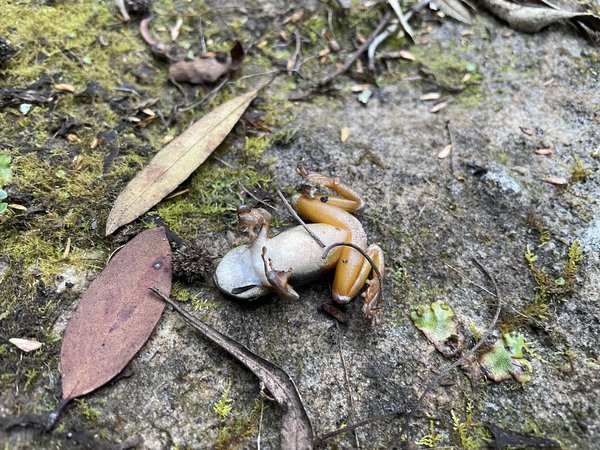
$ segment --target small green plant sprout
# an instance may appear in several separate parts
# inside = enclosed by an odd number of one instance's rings
[[[221,421],[225,419],[229,414],[231,412],[232,408],[233,399],[230,398],[230,390],[232,386],[232,382],[230,379],[222,394],[220,398],[213,406],[213,410],[217,415]]]
[[[4,201],[8,196],[7,192],[2,188],[11,181],[12,177],[12,172],[10,167],[11,159],[10,155],[4,154],[0,154],[0,215],[4,213],[8,207],[8,203]]]
[[[560,276],[553,280],[546,272],[544,268],[539,269],[536,265],[538,257],[533,251],[530,246],[526,246],[525,257],[527,263],[536,284],[534,300],[531,304],[527,306],[523,312],[528,316],[533,316],[545,320],[548,316],[549,303],[557,298],[572,292],[576,274],[584,257],[579,241],[575,240],[570,247],[567,256],[567,260]]]
[[[585,181],[592,173],[590,169],[585,167],[581,161],[581,160],[577,159],[569,171],[570,173],[570,177],[569,181],[572,183],[580,182],[581,181]]]
[[[471,401],[467,401],[465,420],[461,421],[460,417],[451,409],[451,413],[453,424],[452,429],[457,435],[460,447],[466,450],[475,450],[485,447],[478,443],[477,440],[473,434],[474,429],[478,426],[473,420],[473,405]]]
[[[530,376],[524,372],[532,372],[532,367],[529,361],[524,358],[523,351],[525,347],[525,340],[522,334],[514,332],[504,334],[502,339],[498,339],[491,349],[480,356],[479,361],[488,379],[497,382],[507,381],[514,378],[517,381],[522,384],[530,380]]]
[[[429,433],[414,443],[417,445],[422,446],[428,448],[436,448],[437,444],[442,438],[442,436],[437,434],[434,425],[434,420],[430,419],[429,428]]]
[[[449,357],[457,355],[464,347],[464,336],[458,330],[453,311],[448,305],[441,301],[437,301],[428,306],[420,305],[416,311],[411,312],[411,318],[416,327],[424,333],[427,338],[444,356]]]
[[[77,406],[78,410],[84,418],[90,422],[94,422],[98,420],[100,413],[98,410],[91,408],[87,402],[83,399],[75,399]]]

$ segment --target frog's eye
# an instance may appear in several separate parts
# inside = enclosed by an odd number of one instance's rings
[[[256,285],[252,284],[254,285],[249,285],[232,289],[231,292],[231,294],[236,295],[243,293],[256,287],[258,287],[261,285]]]

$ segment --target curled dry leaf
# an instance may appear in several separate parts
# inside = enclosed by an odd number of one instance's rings
[[[218,56],[200,57],[192,61],[179,61],[172,64],[169,68],[169,79],[179,82],[185,82],[193,84],[213,83],[226,74],[239,68],[243,62],[244,56],[244,51],[241,42],[237,41],[231,51],[229,57],[222,58]]]
[[[174,301],[159,290],[154,288],[151,290],[168,303],[192,326],[207,338],[227,352],[256,375],[261,381],[283,410],[280,448],[291,450],[309,450],[313,448],[314,433],[310,419],[305,409],[301,398],[293,381],[287,373],[280,367],[254,353],[244,346],[196,318],[183,309]]]
[[[567,178],[559,176],[549,176],[551,177],[542,178],[541,181],[555,185],[560,186],[564,186],[568,184],[570,182]]]
[[[448,102],[443,101],[445,102],[441,102],[435,105],[431,108],[429,110],[430,113],[436,113],[447,107],[448,103]]]
[[[481,0],[481,2],[488,10],[501,19],[507,22],[511,28],[524,32],[535,33],[547,26],[563,20],[571,20],[584,25],[594,31],[600,31],[600,17],[587,13],[580,13],[554,9],[547,7],[523,6],[504,0]]]
[[[451,144],[447,144],[437,155],[437,156],[439,159],[443,159],[447,158],[450,154],[452,149],[452,145]]]
[[[435,3],[438,7],[444,14],[453,18],[461,22],[468,24],[472,24],[472,19],[471,15],[469,11],[460,0],[435,0]]]
[[[399,57],[410,61],[416,61],[416,57],[413,54],[408,51],[404,50],[400,50],[398,53]]]
[[[90,285],[83,295],[75,313],[68,323],[62,344],[60,358],[60,370],[62,378],[62,406],[71,399],[93,391],[121,372],[150,336],[164,309],[164,304],[149,291],[150,287],[155,286],[169,293],[171,288],[171,249],[163,227],[144,231],[128,243],[112,258],[107,266]]]
[[[190,176],[195,169],[202,164],[226,137],[263,86],[237,97],[216,108],[194,124],[155,155],[151,162],[130,182],[116,200],[107,220],[106,235],[110,234],[121,226],[130,222],[150,209]]]
[[[553,153],[552,149],[546,148],[535,149],[535,153],[539,155],[543,155],[545,156],[552,155]]]
[[[24,352],[30,352],[39,349],[43,344],[35,340],[26,339],[20,338],[9,338],[9,342]]]
[[[420,100],[423,101],[430,101],[437,100],[441,98],[441,93],[437,92],[433,92],[431,93],[425,94],[420,97]]]
[[[349,137],[351,132],[351,129],[348,127],[343,127],[340,132],[340,139],[342,143],[345,143]]]

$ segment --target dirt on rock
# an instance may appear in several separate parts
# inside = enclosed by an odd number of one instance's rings
[[[228,8],[209,3],[194,5],[158,1],[152,7],[159,18],[156,33],[165,35],[178,16],[187,17],[181,37],[197,53],[193,24],[205,25],[199,32],[209,49],[225,50],[236,37],[252,47],[242,68],[220,92],[190,111],[177,113],[176,107],[202,99],[213,87],[182,87],[187,98],[166,80],[167,64],[154,61],[133,25],[118,21],[112,2],[94,6],[85,24],[102,23],[97,40],[55,50],[42,43],[36,65],[61,52],[81,72],[89,68],[84,49],[105,48],[114,58],[114,66],[99,69],[109,80],[44,66],[36,73],[23,71],[25,46],[9,34],[21,23],[0,26],[0,35],[19,49],[0,78],[2,92],[31,85],[43,70],[51,77],[49,96],[57,83],[75,83],[79,97],[62,92],[60,102],[17,102],[0,112],[0,153],[11,154],[13,177],[8,193],[29,210],[12,209],[0,217],[0,294],[1,362],[0,416],[43,414],[55,408],[60,397],[58,358],[62,333],[86,285],[101,270],[112,251],[143,228],[132,224],[111,237],[103,237],[104,222],[119,191],[167,140],[216,105],[256,85],[263,77],[242,77],[272,70],[295,55],[294,29],[301,35],[301,77],[282,73],[264,90],[220,148],[184,185],[191,192],[165,201],[155,209],[167,225],[185,240],[201,242],[209,255],[221,255],[249,239],[235,221],[235,208],[242,202],[253,203],[240,186],[271,202],[278,188],[289,194],[302,181],[293,168],[303,158],[314,170],[337,175],[364,195],[367,205],[358,215],[370,240],[383,248],[386,260],[383,324],[373,327],[362,317],[360,297],[345,307],[350,320],[342,325],[320,311],[320,304],[330,298],[330,277],[297,289],[301,298],[294,303],[271,296],[247,304],[224,297],[208,280],[191,284],[176,279],[174,295],[203,320],[284,369],[296,383],[318,436],[371,416],[397,411],[414,412],[406,430],[404,418],[382,420],[327,441],[323,448],[401,448],[408,440],[422,447],[486,448],[494,441],[489,425],[554,440],[563,448],[593,449],[600,439],[600,390],[598,338],[600,327],[600,154],[600,72],[598,48],[568,24],[553,25],[536,34],[519,33],[480,10],[471,26],[427,12],[419,20],[419,42],[411,46],[405,38],[393,37],[384,50],[408,49],[417,60],[378,59],[376,76],[354,69],[332,81],[333,91],[312,94],[303,102],[290,102],[288,96],[304,90],[351,54],[353,35],[366,37],[377,25],[379,16],[365,10],[348,12],[322,3],[286,4],[266,1]],[[9,448],[100,448],[141,436],[140,448],[279,448],[281,410],[262,395],[257,378],[167,310],[146,345],[130,363],[128,374],[67,407],[54,433],[43,433],[28,427],[0,431],[0,440]],[[433,378],[455,360],[443,357],[411,321],[411,312],[440,300],[451,308],[469,349],[491,324],[498,300],[502,309],[492,335],[499,339],[511,332],[522,336],[531,370],[528,382],[470,380],[462,370],[454,370],[417,405]],[[23,354],[5,341],[12,337],[36,337],[45,344],[38,353]],[[328,11],[343,53],[311,58],[327,45]],[[282,204],[275,205],[273,234],[296,224]],[[142,128],[143,103],[151,97],[157,119]],[[489,294],[495,289],[473,260],[482,264],[496,280],[501,299]],[[368,82],[372,93],[365,103],[351,87]],[[421,100],[424,94],[440,92],[439,100]],[[228,414],[218,414],[219,403],[232,406]],[[76,125],[58,134],[71,115]],[[305,16],[281,24],[300,9]],[[448,144],[453,148],[446,158],[437,157]],[[100,147],[90,148],[96,136],[102,136]],[[550,177],[562,177],[566,183],[548,183]],[[444,100],[448,105],[434,113],[432,108]],[[344,143],[339,135],[344,127],[350,130]],[[491,350],[492,338],[477,354]],[[68,237],[72,253],[63,257]],[[457,93],[448,86],[465,84]]]

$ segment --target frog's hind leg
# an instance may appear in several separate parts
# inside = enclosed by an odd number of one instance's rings
[[[363,314],[374,324],[379,324],[381,319],[381,299],[382,295],[380,281],[375,271],[368,261],[364,260],[363,266],[350,291],[350,296],[354,297],[366,283],[368,287],[362,295],[364,297]],[[372,260],[379,271],[383,279],[384,276],[384,257],[382,249],[377,244],[372,244],[366,250],[366,252]],[[367,278],[372,271],[372,275],[370,279]]]
[[[305,162],[300,161],[297,166],[297,172],[305,179],[320,186],[328,188],[339,194],[339,196],[329,195],[322,193],[304,193],[305,196],[317,199],[322,202],[335,206],[349,212],[353,212],[358,211],[364,207],[365,203],[364,199],[352,188],[343,182],[337,177],[329,176],[311,171]]]
[[[304,164],[299,164],[298,169],[299,173],[308,180],[332,189],[343,197],[329,196],[314,197],[303,194],[295,197],[293,202],[296,209],[301,216],[315,223],[325,223],[346,231],[345,241],[353,244],[361,249],[365,249],[367,245],[366,235],[360,222],[348,212],[362,208],[364,202],[360,196],[336,177],[330,177],[310,171]],[[365,261],[364,257],[357,251],[348,247],[344,247],[340,250],[333,250],[329,258],[335,258],[336,268],[332,291],[333,300],[342,304],[348,303],[357,293],[360,288],[352,290],[356,280],[360,274]]]

